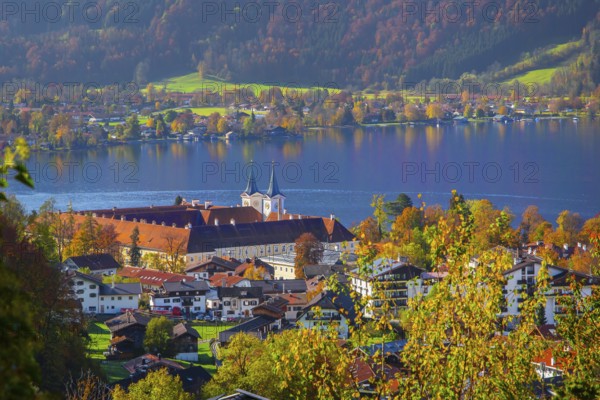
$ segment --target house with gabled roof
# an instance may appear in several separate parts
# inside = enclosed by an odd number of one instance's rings
[[[503,292],[506,299],[506,305],[503,311],[503,315],[517,316],[520,312],[521,303],[535,290],[538,275],[542,266],[542,258],[535,256],[529,255],[523,259],[519,259],[512,268],[503,273],[506,280],[505,288]],[[555,324],[557,316],[564,314],[564,310],[560,303],[560,297],[573,295],[570,288],[570,280],[574,279],[583,285],[581,292],[583,296],[591,295],[593,288],[600,286],[600,277],[552,265],[547,265],[547,269],[550,279],[550,287],[546,294],[546,303],[544,312],[547,324]]]
[[[354,323],[356,316],[356,312],[354,308],[354,303],[350,296],[344,293],[336,293],[327,289],[313,298],[307,305],[297,319],[298,325],[308,329],[328,329],[331,324],[335,326],[340,338],[345,339],[349,339],[349,327]]]
[[[150,305],[153,309],[166,310],[173,310],[178,307],[182,314],[188,317],[200,313],[206,312],[206,297],[210,290],[208,283],[203,280],[193,280],[188,277],[178,281],[163,282],[161,290],[150,292]]]
[[[95,276],[83,274],[78,271],[67,272],[73,297],[80,302],[84,313],[115,314],[121,313],[124,310],[134,310],[138,308],[139,299],[143,289],[139,283],[116,283],[106,284],[99,278]]]
[[[77,270],[84,268],[88,268],[94,274],[112,275],[117,273],[117,271],[121,266],[114,258],[112,255],[104,253],[105,254],[97,254],[69,257],[64,263],[67,268]]]
[[[368,274],[360,273],[359,269],[355,269],[350,272],[351,284],[353,289],[363,297],[369,297],[369,305],[365,311],[365,316],[370,317],[378,313],[384,303],[388,303],[391,309],[397,312],[407,308],[408,300],[423,292],[422,283],[420,279],[425,270],[408,263],[406,259],[395,260],[384,258],[379,258],[374,261]]]

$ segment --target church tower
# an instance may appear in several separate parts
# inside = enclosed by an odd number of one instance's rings
[[[263,195],[258,189],[254,172],[254,168],[251,168],[246,188],[241,195],[242,202],[242,206],[247,207],[252,207],[258,211],[262,213],[263,211]]]
[[[277,216],[277,220],[281,220],[283,215],[284,207],[284,203],[286,198],[280,190],[276,179],[275,172],[275,166],[272,162],[270,180],[269,187],[264,197],[263,204],[263,208],[262,212],[265,219],[269,217],[271,213],[275,213]]]

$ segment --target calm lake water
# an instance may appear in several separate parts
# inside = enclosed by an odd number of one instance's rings
[[[600,211],[600,121],[547,120],[539,122],[504,124],[486,123],[455,126],[397,126],[314,130],[302,140],[276,140],[261,142],[181,142],[153,143],[58,153],[34,153],[28,163],[37,187],[32,191],[11,183],[12,189],[29,210],[36,208],[52,196],[62,210],[71,201],[75,210],[98,208],[172,204],[177,194],[187,199],[209,200],[221,205],[238,205],[249,171],[254,167],[261,191],[267,191],[271,162],[275,161],[275,169],[281,190],[287,196],[286,207],[288,211],[312,215],[336,215],[348,226],[372,214],[370,204],[373,193],[382,193],[391,200],[404,191],[416,200],[419,192],[427,204],[439,203],[446,207],[452,189],[456,189],[468,198],[488,198],[498,207],[507,206],[518,215],[530,204],[538,205],[543,215],[553,222],[560,210],[569,209],[588,219]]]

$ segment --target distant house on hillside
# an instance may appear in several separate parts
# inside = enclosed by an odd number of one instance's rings
[[[98,254],[94,255],[75,256],[68,258],[64,263],[66,267],[73,270],[77,270],[88,267],[93,274],[98,274],[111,275],[116,274],[117,270],[122,266],[115,260],[113,256],[109,254]]]

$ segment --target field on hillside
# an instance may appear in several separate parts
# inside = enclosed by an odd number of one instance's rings
[[[228,82],[212,77],[207,77],[201,80],[196,72],[186,75],[174,77],[151,83],[158,89],[166,87],[167,92],[172,92],[191,93],[203,90],[208,90],[212,92],[217,92],[221,94],[225,91],[247,91],[251,90],[257,97],[262,90],[268,90],[274,87],[280,87],[284,94],[303,93],[308,90],[312,90],[319,89],[319,87],[314,87],[301,85],[291,80],[284,82]]]
[[[556,72],[557,68],[548,68],[542,69],[533,70],[523,74],[517,76],[506,83],[514,82],[516,80],[523,84],[534,84],[541,85],[545,84],[550,83],[552,76]]]

